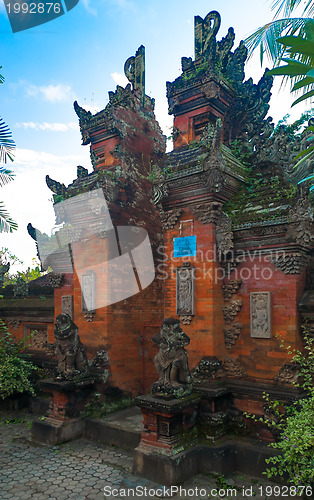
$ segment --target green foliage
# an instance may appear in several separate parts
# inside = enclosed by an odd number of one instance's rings
[[[278,75],[283,76],[287,76],[295,82],[291,91],[294,92],[303,89],[303,95],[294,101],[292,105],[293,106],[300,102],[313,96],[314,92],[313,86],[314,80],[314,20],[307,20],[304,27],[304,32],[302,35],[294,36],[286,36],[278,38],[277,42],[284,46],[285,55],[290,57],[283,57],[282,60],[287,63],[286,65],[277,67],[269,71],[268,74],[274,76]]]
[[[293,354],[292,361],[298,365],[300,371],[299,380],[293,385],[303,390],[305,395],[302,399],[298,400],[293,403],[284,405],[279,401],[272,401],[267,394],[263,395],[272,418],[257,418],[251,415],[247,415],[256,421],[265,423],[270,428],[279,434],[279,438],[277,442],[269,444],[274,448],[280,451],[279,455],[267,459],[266,463],[272,465],[265,470],[268,477],[288,475],[289,481],[297,487],[300,485],[310,485],[314,484],[314,388],[313,384],[314,380],[314,339],[309,336],[304,327],[305,345],[304,352],[297,350],[291,350],[290,346],[287,347],[289,354]]]
[[[14,394],[27,392],[33,395],[35,394],[33,385],[31,379],[31,377],[36,368],[22,353],[24,348],[22,342],[17,343],[10,334],[4,322],[0,319],[0,398],[4,399]]]
[[[13,154],[15,147],[15,143],[12,138],[12,134],[9,128],[0,116],[0,163],[6,163],[8,159],[13,162]],[[17,223],[13,221],[9,214],[6,210],[3,203],[0,201],[0,232],[12,232],[18,228]],[[13,179],[13,173],[2,166],[0,166],[0,187]],[[4,84],[4,77],[0,73],[0,84]],[[2,67],[0,65],[0,70]]]
[[[261,65],[263,62],[264,54],[266,54],[275,66],[279,65],[285,53],[285,47],[277,43],[277,38],[284,36],[291,36],[297,34],[303,36],[306,24],[313,16],[314,9],[313,4],[313,0],[307,0],[303,12],[302,17],[291,17],[292,13],[300,4],[301,0],[272,0],[272,9],[278,9],[272,21],[267,23],[258,29],[244,41],[249,51],[250,56],[259,46]],[[277,19],[281,12],[285,16],[281,19]]]
[[[52,271],[49,267],[46,271],[42,272],[37,258],[32,259],[33,266],[28,268],[23,271],[18,271],[12,274],[6,273],[4,277],[4,281],[3,286],[12,285],[14,286],[14,296],[26,296],[28,293],[28,283]],[[18,257],[14,255],[6,248],[2,248],[0,251],[0,262],[5,263],[10,263],[10,269],[17,264],[24,264]]]
[[[284,66],[276,67],[267,73],[271,75],[283,75],[290,79],[294,84],[290,92],[298,92],[302,90],[303,94],[293,102],[292,106],[301,102],[314,96],[314,90],[313,86],[314,82],[314,21],[310,19],[306,21],[303,32],[297,36],[286,36],[278,38],[277,42],[283,46],[285,55],[289,56],[281,59],[288,64]],[[313,136],[308,139],[309,143],[305,150],[300,153],[296,158],[298,161],[294,168],[300,167],[303,163],[313,159],[314,155]],[[314,175],[301,180],[300,183],[313,179]],[[306,132],[313,132],[313,127],[311,126],[306,129]]]
[[[12,232],[18,228],[17,223],[13,221],[8,213],[5,208],[3,203],[0,201],[0,232]],[[9,170],[1,166],[0,167],[0,187],[4,185],[13,180],[14,174]],[[1,154],[3,154],[3,150],[1,144],[1,118],[0,120],[0,162],[1,160]]]
[[[269,208],[276,208],[276,205],[280,206],[284,202],[291,202],[295,197],[297,189],[292,183],[282,183],[277,174],[269,178],[264,176],[260,172],[255,173],[252,169],[248,169],[247,183],[224,205],[224,210],[229,216],[235,224],[239,224],[243,220],[252,222],[256,221],[269,220],[275,219],[278,215],[275,210],[273,213]]]
[[[289,141],[293,141],[297,137],[302,135],[308,130],[304,127],[313,116],[313,112],[308,111],[302,114],[299,119],[296,120],[292,123],[286,123],[290,116],[291,115],[287,114],[279,121],[274,129],[274,135],[276,135],[284,133],[285,137],[287,137]]]
[[[127,408],[131,407],[134,403],[134,399],[130,397],[126,396],[116,399],[112,401],[102,401],[100,393],[95,393],[88,403],[86,404],[84,412],[84,416],[99,418],[105,417],[111,413]]]

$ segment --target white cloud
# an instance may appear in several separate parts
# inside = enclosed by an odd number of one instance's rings
[[[113,79],[116,84],[121,86],[124,87],[129,83],[129,82],[125,75],[120,73],[114,72],[115,73],[111,73],[111,75],[110,75]]]
[[[16,122],[15,127],[19,128],[30,129],[38,131],[41,130],[45,131],[66,132],[70,130],[75,130],[79,128],[79,126],[77,122],[62,123],[51,123],[45,122],[41,123],[35,122],[23,122],[21,123],[17,123]]]
[[[14,162],[10,167],[15,173],[14,181],[1,188],[0,197],[11,216],[19,225],[18,230],[11,233],[1,233],[1,247],[8,247],[12,253],[16,255],[24,261],[26,267],[32,264],[32,259],[36,254],[35,243],[27,233],[27,225],[30,221],[34,227],[47,234],[51,234],[51,230],[55,225],[53,205],[51,201],[53,194],[46,185],[45,178],[47,174],[52,178],[66,185],[70,184],[76,176],[76,165],[82,165],[92,171],[89,155],[89,148],[82,148],[82,152],[77,155],[60,156],[44,152],[17,148]]]
[[[86,111],[90,111],[93,114],[95,114],[101,111],[104,107],[97,104],[89,104],[91,105],[86,104],[82,104],[82,106]]]
[[[97,12],[96,8],[91,5],[91,0],[82,0],[82,3],[85,8],[87,12],[95,16],[97,16]]]
[[[43,86],[31,85],[26,89],[26,95],[32,97],[37,97],[39,96],[51,102],[55,102],[67,100],[72,97],[72,91],[71,86],[67,85],[60,84],[56,85],[51,84],[47,86]]]

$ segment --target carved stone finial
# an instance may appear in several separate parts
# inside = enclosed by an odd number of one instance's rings
[[[92,114],[90,111],[86,111],[84,108],[79,105],[77,101],[75,101],[73,105],[76,113],[80,120],[80,121],[85,122],[89,120],[92,116]]]
[[[132,84],[134,90],[138,89],[141,91],[142,105],[144,105],[145,95],[145,48],[142,44],[136,52],[135,56],[129,57],[125,63],[124,68],[125,75]]]
[[[87,176],[88,176],[88,169],[85,168],[79,165],[78,167],[77,165],[77,178],[83,178]]]
[[[63,195],[65,194],[67,189],[65,185],[60,183],[49,177],[49,175],[46,175],[46,183],[49,189],[55,194],[59,195]]]
[[[215,48],[216,41],[215,37],[220,27],[221,22],[221,18],[220,14],[216,11],[212,11],[207,14],[204,20],[199,16],[195,16],[195,60],[201,59],[203,56],[209,55],[211,48]]]
[[[159,351],[153,360],[160,379],[152,385],[152,393],[162,392],[163,393],[171,394],[175,397],[179,397],[192,391],[191,382],[191,377],[188,364],[187,354],[185,348],[190,342],[190,338],[181,330],[180,320],[173,318],[167,318],[163,320],[160,332],[155,335],[152,339],[159,347]]]
[[[56,341],[56,355],[58,364],[57,369],[60,378],[65,379],[70,379],[74,376],[80,373],[86,373],[88,369],[88,363],[84,348],[80,340],[78,333],[78,328],[74,323],[68,314],[59,314],[56,319],[54,333]]]

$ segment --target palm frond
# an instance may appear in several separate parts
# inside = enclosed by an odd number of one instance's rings
[[[2,118],[0,118],[0,163],[6,163],[9,158],[12,162],[13,160],[13,152],[15,148],[15,143],[13,139],[12,138],[12,134],[8,126],[7,126]]]
[[[278,20],[274,20],[261,27],[243,41],[246,46],[250,57],[256,48],[260,45],[261,63],[262,64],[265,53],[274,64],[278,65],[286,49],[282,45],[277,43],[276,41],[279,37],[297,34],[303,34],[306,23],[309,19],[307,18],[285,18]]]
[[[0,187],[6,184],[12,180],[13,180],[14,176],[13,172],[10,170],[3,168],[5,167],[0,166]]]
[[[289,17],[296,8],[300,5],[303,0],[273,0],[272,6],[272,10],[277,9],[275,15],[275,19],[281,15],[285,17]],[[303,16],[308,17],[313,16],[314,12],[314,5],[313,0],[307,0],[303,12]]]
[[[5,78],[4,77],[1,73],[0,76],[0,84],[3,83],[4,83]],[[0,69],[2,69],[2,66],[0,66]]]
[[[13,220],[5,209],[3,203],[0,202],[0,233],[3,232],[9,232],[11,233],[18,228],[17,222],[13,221]]]

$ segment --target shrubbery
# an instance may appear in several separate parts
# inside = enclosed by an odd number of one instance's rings
[[[35,365],[28,360],[26,356],[22,354],[24,347],[22,342],[17,343],[8,330],[4,322],[0,319],[0,398],[4,399],[14,394],[27,392],[33,395],[35,394],[34,388],[31,379],[33,372],[37,369]]]
[[[309,336],[305,330],[305,348],[303,353],[298,350],[289,350],[289,354],[293,354],[292,361],[298,365],[300,371],[299,381],[293,385],[304,391],[304,396],[293,403],[283,406],[282,402],[270,400],[269,394],[264,394],[270,416],[264,419],[251,416],[255,421],[266,423],[278,438],[276,442],[269,444],[274,448],[279,450],[279,455],[266,459],[266,463],[271,466],[265,470],[268,478],[275,476],[288,476],[290,483],[299,486],[307,486],[314,485],[314,389],[313,385],[314,379],[314,339]]]

